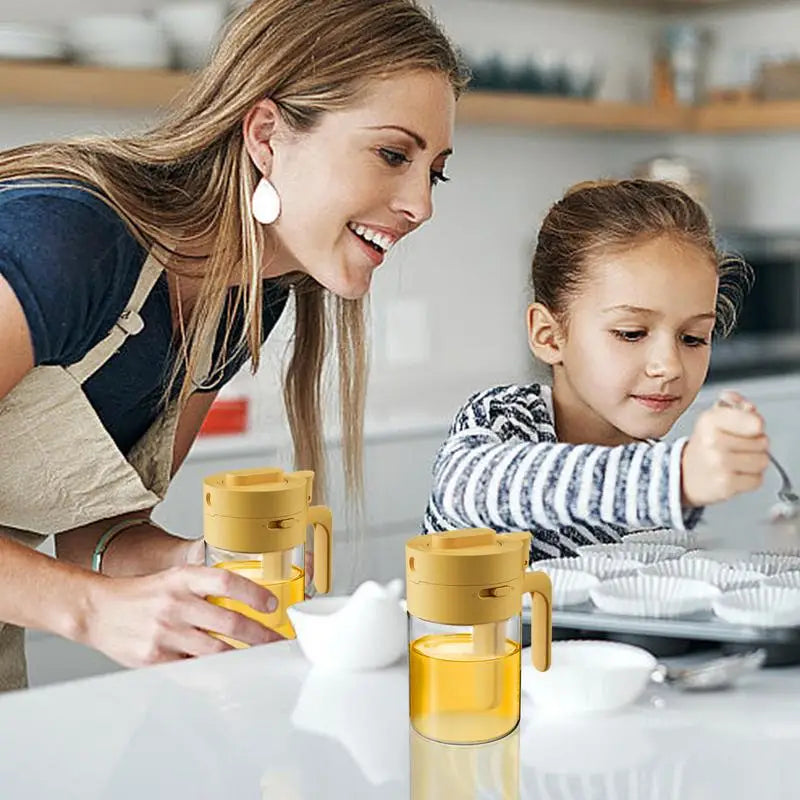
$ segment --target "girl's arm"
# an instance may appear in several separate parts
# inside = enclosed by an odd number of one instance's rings
[[[456,527],[488,527],[498,529],[553,530],[572,525],[606,526],[613,525],[631,529],[662,526],[681,530],[697,524],[700,509],[684,508],[681,502],[681,455],[687,439],[680,439],[673,443],[641,443],[615,447],[515,440],[503,441],[497,433],[485,428],[460,431],[445,442],[435,461],[431,501],[438,513]]]

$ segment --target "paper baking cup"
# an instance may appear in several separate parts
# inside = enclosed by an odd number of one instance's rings
[[[576,549],[580,555],[597,554],[605,554],[613,558],[632,559],[647,564],[667,559],[679,558],[686,552],[685,548],[673,545],[665,545],[646,542],[623,542],[581,546]]]
[[[702,558],[681,558],[658,562],[642,569],[640,574],[647,575],[671,576],[703,581],[714,585],[723,592],[755,585],[765,580],[765,576],[761,573],[753,571],[741,570],[724,563]]]
[[[693,531],[681,531],[666,529],[644,531],[624,536],[624,544],[638,542],[678,546],[688,550],[696,548],[698,545],[699,538],[697,533]]]
[[[595,575],[575,569],[560,569],[556,567],[543,567],[536,565],[532,568],[535,572],[540,570],[546,572],[551,579],[553,596],[553,607],[559,608],[577,605],[588,601],[591,588],[598,585],[600,581]],[[523,606],[530,607],[530,594],[526,592],[523,596]]]
[[[636,574],[644,565],[643,562],[631,559],[614,558],[608,555],[598,554],[591,554],[583,556],[551,559],[534,562],[531,569],[535,570],[540,569],[546,571],[550,569],[575,570],[586,572],[602,580]]]
[[[770,576],[783,572],[795,570],[800,570],[800,557],[790,556],[773,553],[756,553],[739,550],[718,550],[710,549],[693,551],[685,554],[684,558],[705,558],[729,565],[741,570],[754,571]]]
[[[726,593],[713,601],[713,609],[716,615],[725,621],[734,624],[758,627],[786,627],[800,625],[800,589],[762,585]]]
[[[647,575],[640,574],[604,582],[590,590],[590,597],[598,608],[609,613],[631,616],[648,617],[674,617],[688,615],[698,612],[710,610],[712,601],[722,594],[717,587],[703,581],[671,576]]]
[[[800,589],[800,570],[796,570],[794,571],[782,572],[764,581],[764,585],[769,586],[774,586],[797,589]]]

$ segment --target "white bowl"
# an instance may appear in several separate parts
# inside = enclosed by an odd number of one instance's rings
[[[675,545],[657,544],[650,542],[632,542],[628,543],[624,542],[581,546],[576,549],[580,555],[603,554],[616,558],[636,560],[647,564],[666,559],[678,558],[686,552],[685,548]]]
[[[212,0],[193,0],[195,1],[169,3],[155,9],[154,15],[175,48],[178,66],[190,69],[200,68],[207,63],[219,37],[228,10],[225,3]]]
[[[705,582],[681,577],[639,574],[635,576],[624,577],[605,582],[590,590],[590,596],[598,608],[609,613],[623,615],[649,617],[677,617],[710,610],[712,601],[722,593],[717,587]]]
[[[172,59],[172,51],[166,35],[158,23],[154,20],[139,14],[97,14],[77,18],[67,28],[67,40],[71,51],[77,61],[92,65],[123,68],[156,69],[169,67]]]
[[[552,665],[547,672],[538,672],[531,663],[530,647],[522,651],[522,691],[540,708],[562,714],[591,713],[615,710],[634,702],[646,688],[657,662],[653,655],[641,648],[616,642],[569,640],[552,643]]]
[[[357,671],[378,669],[393,664],[407,651],[407,617],[400,604],[397,583],[402,590],[402,581],[392,581],[387,588],[368,580],[350,596],[319,596],[288,607],[287,613],[295,631],[298,643],[305,656],[311,663],[324,669]]]
[[[43,25],[0,23],[0,58],[19,60],[60,60],[67,56],[67,45],[62,32],[55,27]]]

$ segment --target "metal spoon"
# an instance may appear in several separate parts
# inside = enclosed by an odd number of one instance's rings
[[[662,664],[657,665],[651,677],[652,682],[670,685],[682,690],[691,691],[715,690],[729,687],[743,675],[757,671],[763,664],[766,658],[766,650],[758,649],[747,653],[725,656],[702,663],[696,666],[685,668],[672,668]]]

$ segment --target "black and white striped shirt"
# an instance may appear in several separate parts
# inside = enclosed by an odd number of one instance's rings
[[[619,541],[626,533],[655,528],[686,530],[695,526],[703,510],[684,508],[681,503],[681,456],[686,437],[671,442],[638,443],[612,447],[587,444],[566,444],[556,441],[551,387],[534,384],[500,386],[473,395],[456,415],[448,437],[437,454],[433,469],[433,488],[423,522],[424,533],[483,526],[499,532],[526,530],[533,532],[532,560],[576,554],[575,546]]]

